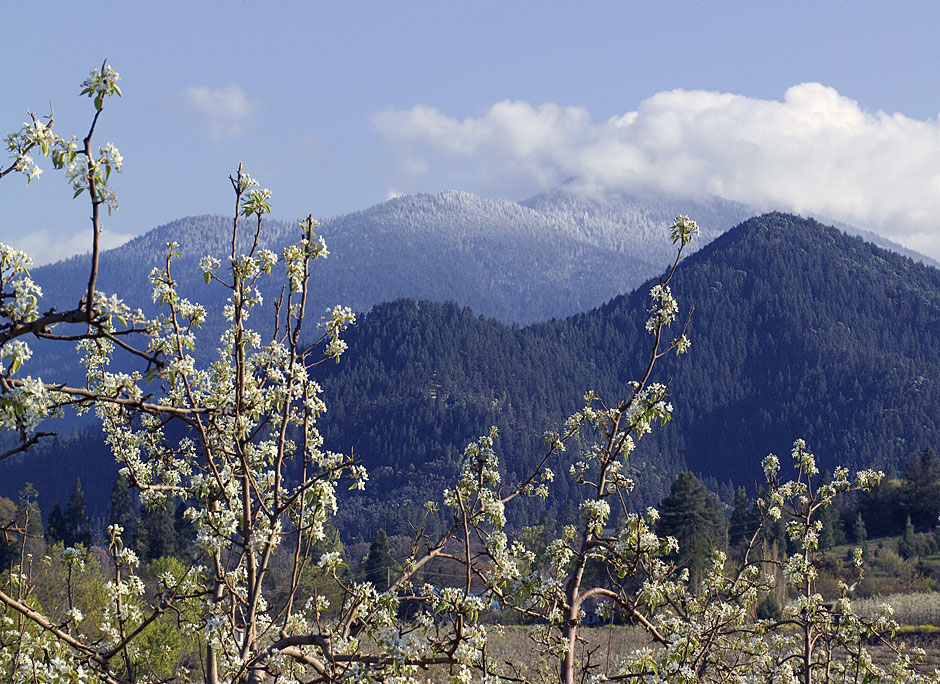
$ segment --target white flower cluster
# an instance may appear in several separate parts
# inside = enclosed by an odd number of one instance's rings
[[[669,325],[675,320],[678,310],[678,305],[668,285],[657,284],[650,291],[650,296],[653,301],[653,305],[647,312],[651,314],[646,323],[646,330],[651,333]]]
[[[814,455],[806,450],[806,446],[805,441],[801,439],[797,439],[794,443],[791,454],[798,468],[807,475],[814,476],[819,472],[816,464]]]
[[[700,233],[700,229],[696,222],[687,216],[677,216],[670,228],[670,236],[674,244],[681,243],[682,246],[686,246],[690,243],[692,239]]]
[[[242,212],[246,217],[255,216],[259,218],[265,214],[269,214],[271,211],[270,205],[271,191],[266,188],[261,189],[256,188],[247,191],[246,196],[243,200],[242,205]]]
[[[324,355],[337,361],[347,348],[346,343],[340,338],[340,334],[349,326],[355,324],[355,315],[349,307],[336,306],[331,309],[327,309],[326,314],[321,320],[319,327],[325,330],[328,342],[324,350]]]
[[[23,252],[4,244],[0,243],[0,284],[3,296],[0,300],[0,315],[14,325],[32,322],[39,317],[38,301],[42,296],[42,289],[30,278],[28,269],[31,264],[30,258]]]
[[[24,362],[28,361],[32,355],[31,350],[27,344],[21,340],[15,339],[0,347],[0,362],[7,362],[7,373],[11,376],[17,372]]]
[[[602,535],[606,521],[610,514],[610,506],[606,500],[591,499],[583,501],[580,506],[581,510],[585,512],[587,519],[588,529],[592,535]]]
[[[123,157],[115,146],[109,142],[103,147],[99,147],[97,157],[91,158],[82,151],[78,151],[74,140],[63,144],[63,151],[54,154],[54,162],[63,165],[66,177],[72,188],[76,197],[92,188],[94,182],[94,203],[105,205],[109,212],[119,208],[116,194],[109,184],[111,172],[121,172],[123,164]]]
[[[83,550],[72,547],[66,547],[59,555],[59,561],[65,566],[71,570],[81,572],[85,570],[86,554]]]
[[[326,258],[329,254],[326,244],[322,237],[313,232],[313,228],[317,226],[317,222],[310,218],[301,221],[300,226],[303,233],[302,239],[297,243],[284,248],[281,255],[286,269],[286,273],[290,286],[291,293],[300,293],[305,286],[305,279],[310,262],[322,258]]]
[[[120,78],[119,74],[107,63],[103,63],[100,69],[96,69],[92,70],[87,78],[81,84],[82,89],[81,94],[93,99],[96,109],[100,111],[102,107],[102,102],[104,97],[108,97],[115,94],[121,96],[122,94],[117,82]]]
[[[627,422],[628,430],[632,430],[638,439],[652,431],[652,425],[656,423],[663,425],[671,419],[673,410],[672,404],[665,401],[667,390],[666,386],[659,383],[653,383],[636,392],[624,414]],[[635,445],[632,437],[627,431],[621,443],[622,454],[624,458],[628,457],[633,450]]]
[[[58,140],[51,127],[30,114],[32,120],[23,124],[19,131],[8,134],[5,139],[7,149],[13,162],[14,171],[25,175],[27,183],[41,175],[42,170],[35,162],[30,154],[31,150],[38,148],[42,156],[48,156],[52,148]]]
[[[0,395],[0,429],[5,430],[28,431],[34,430],[44,418],[48,417],[51,409],[54,404],[49,393],[40,379],[34,379],[28,376],[23,378],[20,386],[7,390]]]

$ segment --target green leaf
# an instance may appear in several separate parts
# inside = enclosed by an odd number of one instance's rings
[[[211,274],[208,270],[204,274],[204,280],[206,284],[209,284],[211,279]]]

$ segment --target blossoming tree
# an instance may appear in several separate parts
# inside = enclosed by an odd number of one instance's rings
[[[898,657],[876,665],[864,645],[893,629],[888,614],[868,620],[853,614],[848,586],[831,606],[817,592],[819,513],[841,492],[873,486],[880,474],[837,472],[828,485],[817,485],[815,460],[800,441],[793,447],[798,479],[781,484],[776,458],[765,460],[768,487],[761,504],[765,520],[783,519],[800,552],[781,562],[792,600],[779,620],[757,620],[753,607],[773,586],[769,567],[759,554],[763,527],[756,530],[739,565],[717,553],[700,587],[666,559],[677,543],[653,533],[657,512],[632,513],[626,464],[641,437],[671,417],[667,386],[654,380],[655,363],[666,354],[690,350],[685,330],[670,338],[679,308],[670,290],[682,253],[699,228],[683,216],[671,226],[677,259],[651,294],[649,359],[623,397],[607,403],[592,392],[558,432],[548,433],[544,458],[528,476],[515,483],[502,482],[494,431],[466,448],[458,480],[441,498],[451,528],[434,538],[419,525],[410,554],[384,591],[343,574],[341,553],[312,554],[336,510],[338,486],[366,487],[367,475],[352,454],[328,451],[316,428],[326,404],[310,372],[315,364],[339,358],[346,348],[340,334],[356,319],[340,305],[323,315],[313,343],[306,302],[316,260],[328,256],[311,216],[300,222],[297,242],[277,254],[261,246],[272,195],[240,168],[229,178],[235,196],[230,248],[224,257],[208,256],[200,263],[207,285],[226,291],[225,326],[211,364],[196,363],[197,331],[212,313],[178,293],[173,274],[176,245],[168,245],[165,263],[150,275],[159,315],[150,317],[96,290],[100,211],[118,206],[108,181],[123,161],[113,144],[93,150],[92,138],[108,97],[121,94],[116,73],[105,63],[82,84],[94,107],[93,122],[81,143],[54,134],[51,120],[33,118],[6,140],[12,159],[0,177],[19,171],[29,182],[41,173],[32,156],[40,153],[65,172],[76,196],[87,194],[92,206],[92,253],[88,285],[81,303],[72,311],[41,310],[39,289],[29,276],[27,256],[5,246],[0,251],[0,424],[18,438],[6,455],[27,450],[45,435],[42,422],[70,405],[96,415],[123,473],[148,507],[178,500],[194,529],[194,561],[167,569],[150,588],[138,576],[138,557],[124,542],[120,525],[108,528],[106,575],[92,573],[83,549],[67,549],[49,562],[62,568],[68,601],[60,607],[38,605],[32,590],[31,560],[22,554],[0,589],[0,670],[5,681],[22,682],[417,682],[448,676],[459,682],[602,681],[693,682],[940,681],[916,672],[917,656],[886,640]],[[578,448],[565,473],[582,493],[581,518],[539,553],[505,525],[505,508],[550,495],[554,463]],[[647,631],[651,644],[618,663],[601,662],[578,650],[581,622],[588,602],[624,616]],[[20,375],[30,359],[26,336],[79,343],[88,384],[75,387]],[[480,620],[494,604],[529,619],[542,658],[533,664],[495,662],[490,641],[499,629]],[[198,658],[159,669],[152,635],[167,619],[199,647]],[[462,567],[463,581],[455,587],[417,581],[434,559],[448,559]],[[270,327],[265,329],[258,281],[271,276],[285,279]],[[83,605],[73,586],[82,575],[101,585],[100,606]],[[312,565],[332,586],[304,597],[300,589]],[[118,354],[137,359],[141,370],[125,372],[111,366]],[[279,553],[290,560],[276,587],[271,563]],[[441,512],[440,503],[428,502],[428,516]]]

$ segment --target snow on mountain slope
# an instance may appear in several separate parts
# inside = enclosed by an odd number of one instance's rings
[[[667,231],[675,215],[690,215],[702,226],[703,238],[695,243],[698,248],[757,212],[750,207],[718,199],[701,202],[658,196],[640,197],[623,193],[590,198],[562,189],[518,202],[484,199],[459,190],[399,197],[358,212],[323,220],[319,229],[329,245],[330,257],[314,269],[311,310],[316,311],[341,303],[363,312],[380,302],[401,297],[456,301],[482,314],[522,324],[585,311],[634,288],[666,267],[673,254]],[[165,242],[177,242],[183,258],[173,269],[186,296],[209,300],[196,264],[207,252],[223,258],[229,251],[231,219],[219,216],[189,217],[167,224],[102,255],[100,289],[118,293],[133,304],[150,302],[147,273],[165,259]],[[74,305],[75,285],[85,278],[87,255],[35,270],[50,305]],[[276,251],[297,237],[295,223],[269,220],[261,244]],[[245,248],[253,234],[246,224],[240,235]],[[273,301],[276,291],[264,292]]]

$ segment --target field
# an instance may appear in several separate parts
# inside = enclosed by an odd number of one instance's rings
[[[615,667],[618,662],[636,649],[649,645],[649,641],[641,628],[630,626],[583,628],[579,633],[584,642],[580,646],[578,660],[583,663],[589,662],[600,666],[601,671]],[[539,654],[539,647],[529,636],[529,628],[513,626],[504,628],[503,633],[489,639],[491,659],[502,667],[510,666],[520,673],[532,673],[541,669],[544,674],[555,673],[557,668],[557,661],[553,660],[547,662]]]
[[[503,670],[529,681],[555,681],[558,661],[540,656],[538,647],[529,636],[529,628],[517,626],[507,626],[498,634],[489,636],[487,652],[490,662]],[[651,644],[640,627],[631,626],[583,628],[579,633],[585,643],[580,644],[579,660],[583,663],[590,662],[598,666],[600,671],[613,671],[620,660],[635,650]],[[903,626],[896,638],[910,647],[923,648],[927,654],[921,672],[931,672],[940,667],[940,628],[932,625],[913,626]],[[876,663],[892,661],[891,649],[874,643],[865,645],[873,656]],[[436,672],[428,681],[437,684],[449,681],[448,672]],[[929,602],[936,602],[940,596],[931,596]]]

